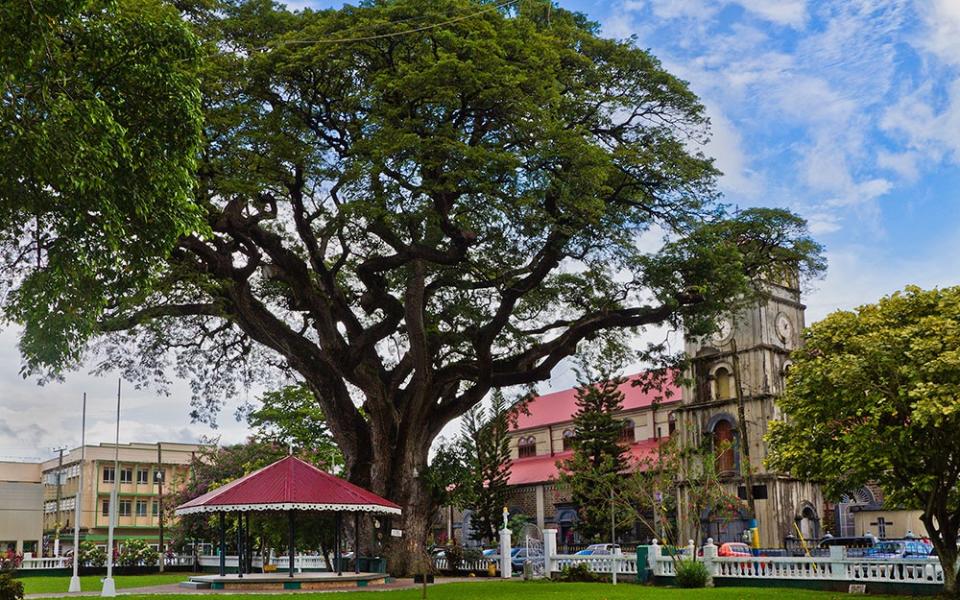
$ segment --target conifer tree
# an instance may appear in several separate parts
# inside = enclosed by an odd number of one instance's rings
[[[624,395],[618,387],[627,381],[619,376],[613,376],[609,369],[602,367],[592,379],[582,375],[577,391],[577,411],[574,418],[574,453],[571,459],[561,462],[561,481],[570,488],[572,501],[579,507],[579,521],[577,528],[581,536],[587,539],[609,539],[612,509],[616,526],[633,523],[633,511],[611,500],[622,483],[621,478],[627,468],[626,449],[618,440],[622,425],[615,416],[622,408]]]
[[[467,483],[469,489],[466,496],[474,514],[471,522],[473,539],[479,542],[492,542],[498,540],[502,511],[506,499],[511,463],[509,429],[511,407],[500,390],[494,390],[489,411],[481,407],[473,407],[464,417],[461,432],[461,443],[470,476]]]

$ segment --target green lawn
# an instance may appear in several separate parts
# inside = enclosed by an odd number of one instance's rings
[[[587,584],[536,582],[527,583],[515,581],[482,581],[467,583],[453,583],[431,586],[428,590],[428,600],[514,600],[519,597],[525,600],[778,600],[808,599],[825,600],[848,598],[847,594],[786,589],[742,588],[722,588],[690,590],[622,584],[615,586],[608,584]],[[389,591],[353,592],[347,597],[351,600],[419,600],[421,591],[417,588]],[[121,578],[117,577],[118,587],[138,587],[149,584],[150,579],[164,584],[177,580],[172,575],[127,577],[121,585]],[[238,595],[218,593],[210,596],[218,600],[276,600],[279,594],[250,594]],[[149,594],[138,597],[144,600],[196,600],[197,596]],[[330,594],[312,593],[296,593],[287,595],[295,600],[331,600]],[[126,596],[123,600],[133,600],[139,596]],[[59,589],[64,589],[69,581],[65,580]],[[28,593],[40,591],[28,589]],[[870,598],[890,598],[876,596]]]
[[[188,580],[190,573],[168,573],[152,575],[118,575],[114,577],[117,589],[143,587],[176,583]],[[68,592],[70,576],[41,576],[33,577],[29,576],[18,579],[24,583],[24,594]],[[98,575],[80,576],[82,591],[98,591],[102,588],[101,581],[103,576]]]

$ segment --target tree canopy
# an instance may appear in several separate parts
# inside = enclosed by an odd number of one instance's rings
[[[103,313],[113,314],[145,303],[153,286],[167,274],[162,262],[181,236],[207,230],[200,207],[194,202],[194,172],[201,145],[200,47],[197,38],[173,7],[158,0],[39,0],[28,2],[4,2],[0,8],[0,197],[0,293],[4,317],[25,325],[21,346],[28,371],[76,367]]]
[[[871,481],[882,488],[887,506],[922,509],[922,520],[943,564],[947,591],[956,594],[957,537],[960,524],[960,287],[929,290],[912,287],[852,311],[838,311],[813,325],[804,335],[804,346],[793,353],[785,394],[778,402],[787,419],[771,423],[768,438],[772,448],[767,459],[770,467],[824,483],[826,493],[836,498]]]
[[[111,272],[127,273],[126,254],[77,286],[54,263],[41,263],[26,282],[15,280],[6,313],[25,327],[23,349],[30,372],[55,372],[78,361],[87,340],[99,339],[102,365],[145,383],[173,371],[196,382],[199,416],[210,414],[238,383],[294,372],[314,394],[344,455],[350,479],[404,505],[405,543],[414,544],[425,536],[429,497],[422,480],[431,443],[446,423],[470,409],[493,389],[542,381],[584,341],[658,324],[682,325],[693,334],[708,332],[717,313],[752,295],[756,278],[789,269],[814,274],[823,267],[819,246],[807,236],[803,219],[783,210],[757,209],[728,213],[715,192],[716,168],[699,148],[710,137],[704,108],[688,87],[632,42],[601,38],[596,25],[580,14],[530,4],[494,5],[473,0],[402,0],[291,14],[264,0],[183,3],[186,23],[203,45],[200,69],[204,137],[187,214],[203,214],[204,226],[185,226],[181,219],[160,228],[176,246],[166,254],[159,245],[148,269],[133,268],[134,278],[113,278]],[[137,112],[159,131],[138,136],[155,144],[172,134],[167,111]],[[152,219],[125,237],[134,257],[154,226]],[[105,205],[127,188],[121,180],[90,196]],[[3,193],[24,181],[45,181],[38,174],[14,168]],[[661,231],[666,242],[654,250],[637,240]],[[97,69],[76,74],[88,87],[98,84]],[[11,215],[22,230],[31,214]],[[100,16],[78,21],[96,29]],[[82,230],[63,239],[85,241]],[[166,16],[168,6],[148,4]],[[182,65],[167,54],[164,65]]]

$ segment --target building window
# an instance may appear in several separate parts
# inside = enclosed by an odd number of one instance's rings
[[[569,451],[574,449],[575,431],[568,429],[563,431],[563,451]]]
[[[129,499],[127,500],[120,500],[118,506],[118,512],[119,516],[131,516],[132,503]]]
[[[132,483],[133,479],[133,470],[130,468],[122,468],[120,471],[120,483]]]
[[[633,443],[635,440],[635,426],[633,421],[629,419],[622,422],[619,434],[619,442],[624,443]]]
[[[136,515],[139,517],[147,517],[147,501],[143,500],[136,500]]]
[[[156,517],[157,516],[159,515],[159,502],[155,500],[152,503],[152,516]]]
[[[672,437],[676,430],[676,416],[672,411],[668,416],[668,435]]]
[[[105,483],[113,483],[115,480],[115,471],[113,467],[103,467],[103,476],[102,481]]]
[[[729,370],[725,367],[721,367],[716,369],[714,373],[715,395],[715,399],[719,400],[724,399],[732,398],[732,377]]]
[[[536,446],[536,438],[532,436],[525,438],[521,438],[518,443],[518,454],[519,458],[523,458],[536,456],[537,451]]]
[[[137,469],[137,484],[145,484],[149,483],[149,471],[145,469]]]
[[[56,501],[49,501],[45,503],[44,513],[51,513],[56,512],[57,508],[56,503]]]
[[[108,500],[103,500],[102,503],[102,516],[109,517],[110,513],[110,501]]]
[[[717,422],[713,430],[713,444],[716,456],[716,469],[719,474],[729,473],[735,471],[735,450],[734,446],[735,440],[733,425],[729,420],[724,419]]]

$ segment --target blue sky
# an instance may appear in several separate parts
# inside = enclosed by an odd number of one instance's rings
[[[686,80],[707,106],[713,125],[713,141],[706,149],[725,173],[720,184],[728,202],[741,206],[787,206],[809,219],[814,234],[827,247],[828,274],[805,291],[808,324],[839,308],[852,308],[913,283],[927,287],[957,285],[960,278],[960,0],[615,0],[561,0],[561,7],[582,11],[601,24],[605,35],[620,38],[635,36],[637,46],[650,49],[674,73]],[[90,392],[90,440],[111,439],[116,380],[95,379],[82,372],[68,375],[63,383],[37,387],[34,381],[20,379],[15,330],[0,331],[0,456],[46,456],[53,445],[77,443],[80,393]],[[189,387],[181,382],[162,401],[150,390],[127,390],[122,440],[193,440],[211,430],[188,423]],[[221,419],[224,442],[241,439],[245,428],[231,419],[229,406]],[[558,369],[552,384],[563,387],[573,382],[569,371]],[[298,1],[291,6],[340,6],[343,2]]]

